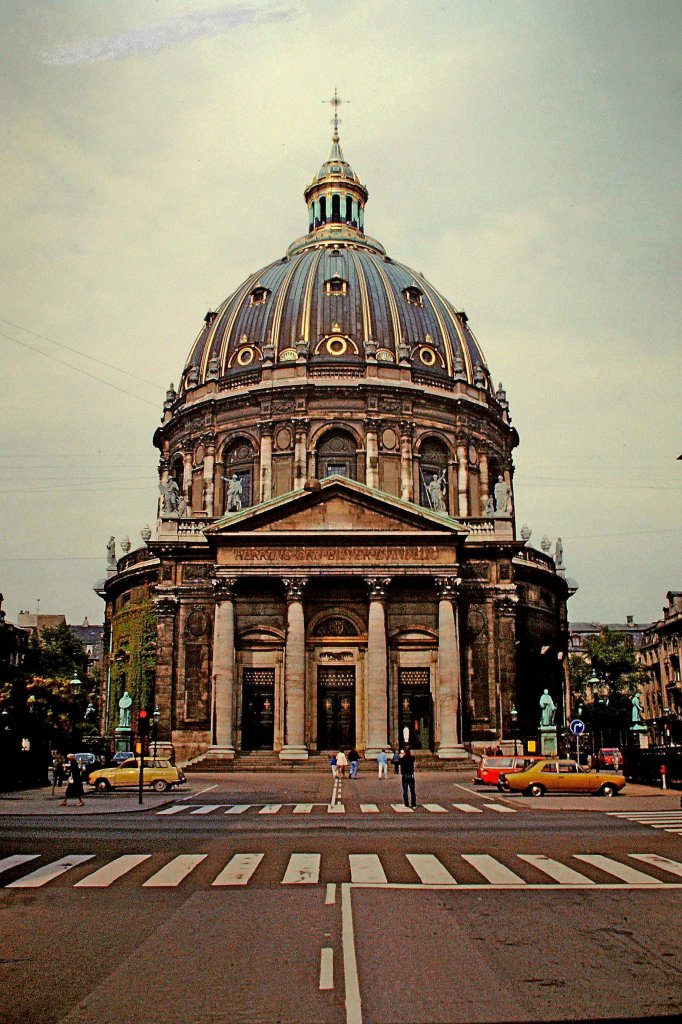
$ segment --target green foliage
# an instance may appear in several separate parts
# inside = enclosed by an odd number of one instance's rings
[[[143,604],[128,606],[116,616],[113,625],[114,634],[113,655],[111,664],[112,724],[116,725],[118,713],[118,701],[126,689],[133,698],[133,709],[148,706],[152,698],[154,686],[157,634],[154,608],[150,601]]]
[[[87,672],[87,656],[81,641],[72,634],[64,622],[54,628],[44,629],[38,639],[33,641],[31,649],[34,671],[41,676],[54,679],[72,678],[75,672],[83,681]]]
[[[599,635],[588,638],[585,643],[585,650],[589,658],[592,668],[596,670],[597,674],[603,675],[607,674],[611,683],[619,680],[623,675],[634,671],[637,666],[632,640],[630,636],[618,633],[605,628]]]

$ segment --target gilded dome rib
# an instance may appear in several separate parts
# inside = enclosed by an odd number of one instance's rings
[[[398,349],[402,336],[400,320],[397,305],[391,284],[387,276],[377,260],[369,253],[368,258],[374,266],[383,285],[390,312],[395,342],[396,356],[396,360],[398,357]]]
[[[232,309],[223,332],[219,355],[219,360],[221,371],[223,373],[227,365],[227,359],[230,335],[235,321],[242,304],[249,292],[260,276],[260,270],[250,276],[241,288],[234,295],[232,299]],[[205,381],[207,372],[213,338],[220,319],[216,318],[216,328],[205,348],[201,371],[201,379]]]
[[[356,252],[348,250],[354,265],[358,281],[361,302],[363,329],[364,335],[363,340],[366,341],[372,338],[372,321],[367,282],[363,266]]]
[[[435,290],[421,277],[421,285],[424,292],[428,297],[437,319],[441,333],[442,343],[446,361],[446,368],[449,375],[452,375],[453,369],[453,359],[452,342],[446,324],[438,307],[438,303],[434,299]],[[471,378],[471,371],[469,355],[464,344],[462,348],[469,378]]]
[[[449,314],[458,338],[464,361],[467,379],[468,383],[473,383],[473,369],[471,355],[469,348],[469,342],[462,328],[458,318],[454,313],[449,304],[435,287],[422,278],[422,283],[425,289],[429,289],[432,294],[431,297],[435,309],[436,305],[433,299],[433,295]]]
[[[276,360],[279,353],[279,335],[281,327],[283,310],[289,287],[292,278],[305,256],[305,250],[301,255],[293,259],[291,267],[288,270],[279,288],[272,325],[272,342],[274,349]]]
[[[305,283],[301,315],[301,336],[308,344],[310,340],[311,330],[311,312],[313,291],[317,278],[317,273],[325,249],[321,249],[315,253],[310,265]]]

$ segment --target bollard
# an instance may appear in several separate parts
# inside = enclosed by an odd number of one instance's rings
[[[665,790],[667,789],[667,782],[666,778],[667,770],[665,765],[661,765],[660,770],[662,785],[662,789]]]

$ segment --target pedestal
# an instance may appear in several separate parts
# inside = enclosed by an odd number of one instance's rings
[[[645,726],[640,724],[630,726],[630,736],[632,745],[641,749],[648,749],[649,745],[649,737],[648,732]]]
[[[540,726],[540,755],[552,757],[556,756],[558,751],[557,734],[556,726]]]
[[[127,727],[117,727],[115,730],[115,751],[131,751],[134,749],[132,745],[133,739],[132,729]]]

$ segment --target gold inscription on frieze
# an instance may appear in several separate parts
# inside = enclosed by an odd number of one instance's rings
[[[334,547],[319,547],[299,545],[283,545],[279,547],[250,546],[235,548],[223,548],[220,553],[220,564],[276,564],[281,563],[312,564],[366,565],[403,563],[420,564],[451,562],[455,554],[455,549],[436,545],[405,545]]]

